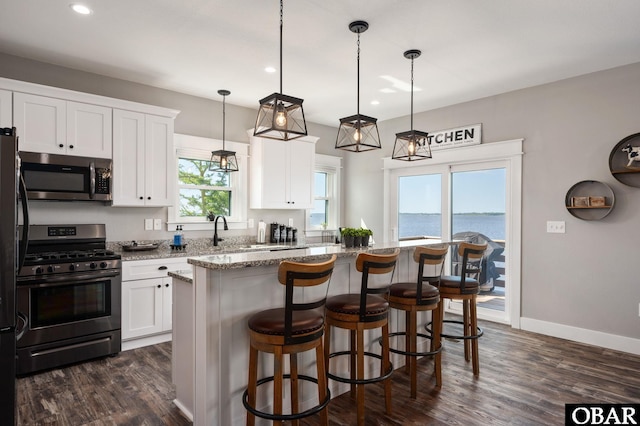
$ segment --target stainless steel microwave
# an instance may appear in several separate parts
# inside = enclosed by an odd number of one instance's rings
[[[21,163],[21,173],[25,183],[28,199],[38,200],[81,201],[111,201],[111,177],[112,163],[110,159],[82,157],[30,152],[19,152]]]

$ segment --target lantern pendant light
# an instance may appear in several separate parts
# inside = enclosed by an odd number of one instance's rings
[[[223,128],[222,149],[220,150],[212,151],[209,170],[217,172],[230,172],[239,171],[236,156],[234,151],[225,150],[225,122],[226,104],[225,99],[231,92],[227,90],[218,90],[218,94],[223,95]]]
[[[361,152],[381,148],[380,139],[377,124],[378,119],[360,114],[359,106],[360,100],[360,34],[366,31],[369,26],[367,22],[363,21],[355,21],[349,24],[349,30],[357,34],[357,114],[340,119],[340,125],[336,141],[335,148],[340,149],[357,152]]]
[[[407,161],[424,160],[422,159],[432,158],[430,147],[430,143],[427,137],[429,133],[418,131],[413,129],[413,85],[414,59],[421,55],[421,50],[412,49],[404,52],[404,57],[411,60],[411,130],[405,132],[397,133],[393,151],[392,159]]]
[[[254,136],[258,136],[268,138],[282,140],[289,140],[298,138],[307,135],[307,131],[302,104],[304,99],[298,98],[282,94],[282,45],[283,23],[283,0],[280,0],[280,93],[274,93],[264,98],[259,101],[260,105],[254,129]]]

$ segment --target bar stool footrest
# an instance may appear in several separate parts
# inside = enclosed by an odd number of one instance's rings
[[[256,416],[262,418],[269,420],[282,421],[287,421],[298,420],[315,414],[327,407],[331,399],[331,394],[328,386],[326,390],[327,396],[323,402],[300,413],[284,414],[276,414],[260,411],[249,405],[248,398],[248,388],[244,391],[242,400],[243,404],[247,411]],[[318,382],[316,378],[304,375],[298,375],[298,379],[318,384]],[[257,381],[257,387],[269,382],[274,381],[274,376],[269,376]],[[291,378],[291,374],[286,374],[283,376],[286,380]]]
[[[369,384],[383,381],[391,377],[393,371],[393,367],[392,363],[388,363],[390,364],[389,370],[383,375],[366,379],[354,379],[337,376],[331,373],[327,372],[327,376],[332,379],[339,382],[358,385],[361,384]],[[332,353],[329,355],[329,359],[338,356],[352,355],[352,351],[341,351],[339,352]],[[369,356],[378,359],[382,361],[382,356],[374,353],[365,351],[364,353],[365,357]]]
[[[439,347],[432,351],[422,352],[410,352],[397,349],[391,347],[389,348],[390,352],[397,354],[416,357],[421,356],[432,356],[437,354],[441,352],[443,348],[442,343]],[[406,336],[406,332],[395,332],[389,334],[389,338],[401,336]],[[420,333],[416,333],[417,336],[425,339],[432,340],[432,336]],[[379,337],[378,342],[381,346],[382,344],[381,338]]]
[[[441,337],[446,338],[458,340],[470,340],[477,339],[483,336],[484,332],[483,329],[478,326],[477,329],[477,334],[469,336],[459,335],[450,335],[442,333],[440,335]],[[464,322],[456,320],[444,320],[443,323],[452,323],[459,324],[464,326]],[[432,330],[430,328],[432,322],[428,322],[424,327],[426,331],[430,334],[432,334]]]

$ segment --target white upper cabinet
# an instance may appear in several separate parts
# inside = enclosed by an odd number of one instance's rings
[[[14,125],[20,138],[20,150],[45,153],[71,155],[102,158],[112,158],[112,108],[69,101],[61,99],[25,93],[15,92],[13,98],[13,111]]]
[[[79,156],[105,158],[112,158],[112,109],[106,107],[67,101],[67,108],[66,112],[67,120],[67,153]]]
[[[255,137],[251,137],[250,170],[250,208],[259,209],[308,209],[313,207],[313,190],[315,155],[315,143],[318,138],[309,137],[288,141],[284,141]]]
[[[12,108],[12,92],[5,90],[0,90],[0,127],[13,127]]]
[[[113,109],[113,206],[168,206],[173,204],[172,191],[175,173],[173,147],[174,120],[170,118],[123,110]]]

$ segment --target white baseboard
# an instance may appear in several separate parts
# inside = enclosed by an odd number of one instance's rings
[[[130,350],[138,348],[157,344],[167,342],[172,340],[172,334],[170,330],[168,333],[161,334],[130,340],[122,342],[121,350],[124,351]]]
[[[629,353],[636,355],[640,355],[640,339],[637,339],[621,336],[570,326],[533,319],[520,317],[520,328],[524,330],[564,339],[597,346]]]

